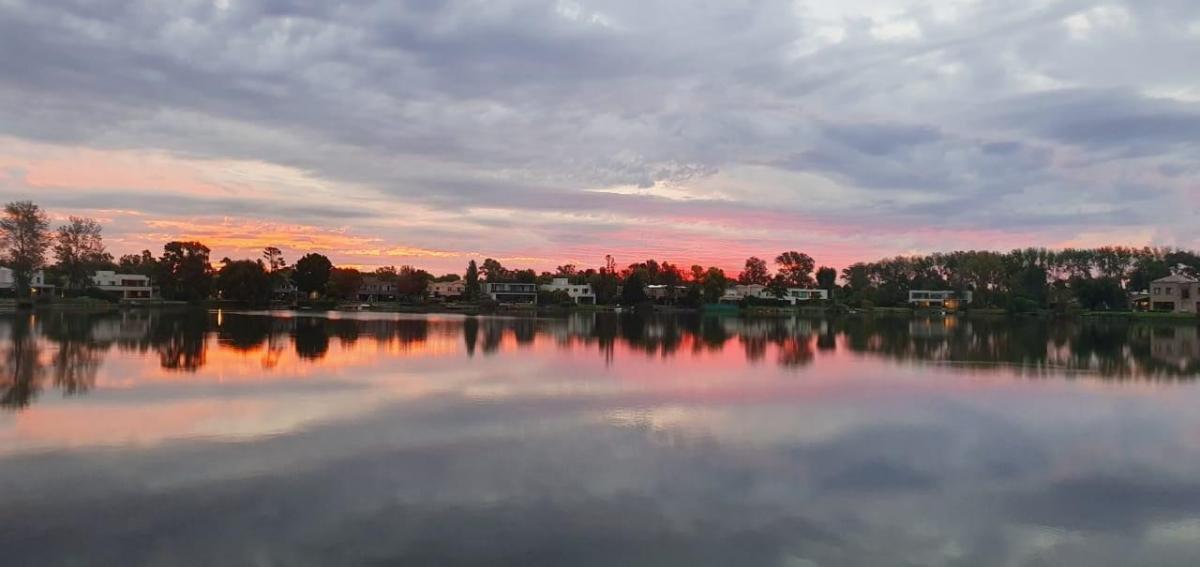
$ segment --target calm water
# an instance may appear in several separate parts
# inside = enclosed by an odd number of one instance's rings
[[[54,314],[0,318],[0,563],[7,565],[687,565],[1087,565],[1197,565],[1200,549],[1200,339],[1196,326],[947,320],[820,321],[796,319],[577,317],[558,319],[356,316],[325,317],[226,313],[128,313],[96,317]]]

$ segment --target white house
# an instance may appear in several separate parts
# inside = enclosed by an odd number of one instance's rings
[[[48,294],[53,292],[55,286],[51,284],[47,284],[44,271],[38,270],[33,273],[30,285],[31,289],[34,294]],[[4,290],[10,293],[15,292],[15,280],[13,272],[10,268],[4,267],[0,267],[0,290]]]
[[[829,291],[825,289],[787,288],[786,295],[783,299],[790,301],[793,304],[806,301],[815,300],[825,300],[829,299]]]
[[[485,283],[485,293],[494,301],[501,303],[520,303],[537,304],[538,285],[531,283],[489,283]]]
[[[973,298],[973,291],[968,291],[958,292],[950,290],[911,290],[909,293],[908,303],[916,307],[934,307],[952,309],[956,309],[961,306],[971,303]]]
[[[465,295],[466,285],[462,279],[457,281],[437,282],[431,282],[429,285],[429,295],[434,298],[457,298]]]
[[[787,288],[783,297],[776,297],[773,292],[765,286],[758,284],[751,284],[747,285],[739,284],[727,289],[721,298],[720,302],[734,303],[750,298],[785,301],[793,305],[812,300],[821,300],[828,299],[828,290],[821,289]]]
[[[122,299],[149,299],[153,297],[153,289],[150,278],[144,275],[134,274],[121,274],[110,271],[98,271],[91,277],[93,286],[101,290],[115,295]]]
[[[568,278],[554,278],[551,284],[544,284],[540,286],[541,290],[550,292],[561,291],[565,291],[572,300],[577,304],[596,304],[596,296],[590,284],[570,284]]]

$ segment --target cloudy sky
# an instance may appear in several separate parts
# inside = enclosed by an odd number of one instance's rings
[[[76,213],[101,218],[114,253],[160,248],[168,239],[200,239],[220,256],[253,256],[265,244],[281,245],[291,260],[312,249],[357,266],[412,263],[436,271],[459,270],[470,257],[492,256],[514,265],[548,268],[567,262],[595,266],[610,252],[623,264],[648,257],[737,268],[745,257],[798,248],[833,266],[895,254],[953,249],[1122,243],[1200,247],[1200,8],[1196,0],[660,0],[449,0],[306,2],[295,0],[0,0],[0,199],[35,199],[57,219]]]

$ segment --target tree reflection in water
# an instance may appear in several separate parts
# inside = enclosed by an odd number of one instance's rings
[[[539,341],[549,341],[561,348],[583,351],[594,348],[608,362],[623,352],[659,357],[720,352],[732,343],[753,364],[772,358],[781,367],[798,368],[819,363],[823,357],[848,353],[916,363],[949,363],[984,373],[1003,369],[1027,376],[1089,375],[1107,379],[1190,380],[1200,375],[1200,328],[1195,324],[1145,324],[1120,320],[1052,321],[1026,319],[880,318],[812,319],[586,313],[560,318],[513,318],[491,317],[440,318],[340,315],[336,317],[222,313],[133,311],[115,314],[89,315],[58,313],[21,314],[0,318],[0,336],[5,337],[0,364],[0,403],[13,409],[28,406],[49,379],[62,394],[78,394],[94,388],[98,370],[110,349],[157,355],[161,368],[174,372],[194,373],[205,366],[209,348],[262,353],[262,370],[274,370],[290,345],[299,360],[318,364],[329,354],[332,338],[343,351],[385,343],[406,347],[398,353],[419,352],[434,331],[439,336],[460,336],[466,357],[538,347]]]

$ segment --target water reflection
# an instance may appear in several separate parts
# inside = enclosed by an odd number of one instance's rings
[[[164,371],[188,374],[204,368],[213,351],[262,352],[261,370],[273,370],[291,351],[300,361],[323,362],[335,342],[343,351],[389,345],[417,355],[425,349],[431,336],[460,338],[461,352],[469,357],[546,345],[559,348],[594,352],[611,363],[618,353],[668,358],[734,350],[742,352],[744,363],[755,364],[771,361],[784,368],[799,368],[846,355],[864,355],[917,364],[953,364],[975,373],[1002,370],[1028,376],[1084,375],[1112,379],[1190,380],[1200,376],[1200,333],[1195,325],[1133,323],[1122,321],[1069,321],[875,318],[814,319],[578,314],[563,318],[414,317],[344,314],[333,317],[231,313],[130,311],[118,314],[88,315],[53,313],[0,318],[0,336],[5,336],[0,387],[5,408],[26,407],[48,381],[67,395],[90,391],[106,354],[111,351],[155,353]]]
[[[1200,387],[1167,383],[1197,377],[1196,325],[934,319],[762,319],[583,315],[557,319],[128,312],[98,317],[48,313],[0,319],[1,401],[13,410],[0,417],[0,516],[0,545],[12,565],[325,565],[391,564],[402,565],[1193,565],[1200,548]],[[1014,379],[1074,375],[1088,380]]]

